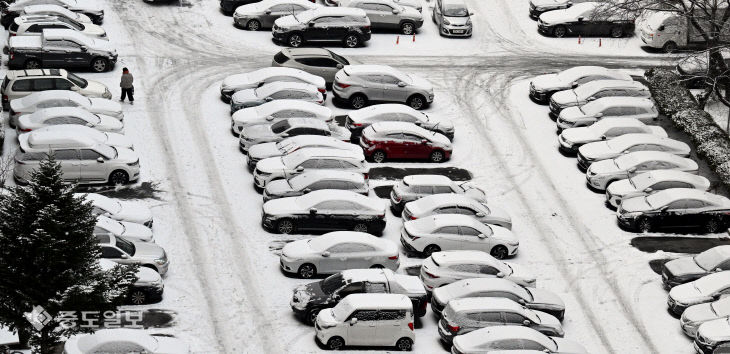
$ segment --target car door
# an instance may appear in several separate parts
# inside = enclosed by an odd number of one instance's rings
[[[316,57],[312,58],[308,58],[294,59],[298,62],[302,64],[307,66],[306,70],[312,74],[323,77],[329,83],[333,82],[336,74],[342,67],[338,62],[330,58],[320,57]]]
[[[376,249],[369,245],[361,243],[353,243],[348,244],[350,245],[349,251],[351,252],[347,260],[347,269],[367,269],[371,267],[376,264],[381,264],[381,260],[376,258]]]
[[[327,37],[327,32],[329,24],[332,20],[332,18],[328,16],[325,16],[313,19],[308,23],[308,28],[304,31],[303,35],[306,40],[312,41],[316,41],[325,40]]]
[[[659,222],[655,224],[659,227],[668,228],[683,227],[686,220],[687,208],[686,210],[687,200],[683,199],[669,203],[665,210],[659,212]]]
[[[432,142],[426,137],[411,133],[404,133],[404,139],[408,144],[408,156],[412,158],[425,159],[429,158],[432,151]]]
[[[107,158],[99,153],[91,149],[80,149],[79,169],[80,181],[97,182],[106,180],[109,173],[108,168]]]
[[[396,159],[404,157],[406,152],[406,146],[404,137],[402,133],[391,133],[386,135],[383,139],[383,150],[385,150],[386,154],[389,158],[396,158]]]
[[[384,88],[382,75],[375,74],[371,75],[363,75],[359,78],[366,83],[360,84],[364,92],[368,99],[372,101],[382,101],[386,100],[384,93]]]
[[[372,28],[377,29],[381,29],[383,24],[382,21],[383,20],[379,14],[377,8],[377,4],[369,2],[361,1],[351,5],[352,7],[361,9],[365,12],[371,23]]]
[[[53,152],[55,159],[60,163],[63,174],[62,177],[64,181],[74,182],[79,180],[80,176],[80,169],[78,151],[75,149],[58,149]]]
[[[471,278],[480,277],[485,277],[480,274],[480,265],[476,264],[457,264],[449,268],[455,272],[456,280]]]
[[[712,213],[704,212],[712,205],[702,200],[692,199],[688,199],[685,203],[685,213],[682,221],[684,226],[689,228],[698,227],[702,227],[706,226],[710,219],[716,216]]]
[[[383,74],[385,75],[381,75],[381,80],[383,91],[384,99],[394,102],[405,102],[411,92],[411,88],[409,87],[408,83],[393,75]]]
[[[400,337],[404,324],[403,322],[408,320],[406,318],[407,314],[405,310],[380,310],[378,313],[378,318],[379,322],[376,331],[377,345],[384,346],[391,346],[395,344]]]
[[[319,262],[319,271],[321,272],[334,273],[348,269],[348,258],[352,256],[350,243],[341,243],[332,246],[325,250]]]
[[[489,265],[483,264],[482,265],[478,265],[478,271],[479,277],[496,277],[501,273],[499,269],[496,268]]]
[[[83,45],[74,41],[66,39],[62,41],[62,45],[65,52],[65,62],[67,66],[72,67],[85,67],[89,65],[91,60],[90,56],[87,52],[82,49]]]
[[[277,4],[268,8],[260,18],[262,26],[268,28],[273,27],[274,21],[280,17],[293,14],[292,6],[289,4]]]
[[[329,200],[321,202],[313,208],[317,211],[314,213],[310,212],[308,225],[309,224],[312,229],[323,230],[329,230],[336,226],[334,219],[338,217],[337,214],[342,212],[338,208],[338,201]]]
[[[378,310],[360,310],[354,312],[347,319],[348,323],[346,325],[349,327],[347,333],[347,339],[344,341],[350,345],[372,345],[372,343],[376,338],[377,334],[378,314]],[[358,320],[354,323],[351,322],[354,317]]]
[[[507,325],[513,325],[524,326],[524,321],[529,320],[521,314],[509,311],[507,311],[503,313],[504,319],[504,323]]]
[[[44,40],[42,47],[42,53],[41,61],[42,67],[66,67],[67,63],[65,58],[67,57],[65,48],[62,40]]]
[[[459,234],[459,230],[458,226],[444,226],[434,231],[433,235],[434,239],[432,242],[439,246],[443,250],[459,250],[464,249],[461,235]]]
[[[338,41],[344,40],[345,37],[349,31],[349,27],[348,18],[345,16],[333,16],[327,28],[327,40]]]
[[[54,89],[54,79],[50,78],[42,78],[33,80],[33,91],[37,91],[35,92],[50,90]]]
[[[479,328],[494,326],[501,326],[505,324],[504,318],[503,317],[503,313],[499,311],[485,311],[478,313],[479,317],[478,329]]]
[[[460,226],[461,240],[462,245],[460,249],[471,250],[479,250],[487,252],[491,251],[493,240],[491,235],[484,235],[481,238],[482,233],[478,230],[469,226]]]

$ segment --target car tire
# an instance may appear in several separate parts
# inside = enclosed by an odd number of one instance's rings
[[[665,43],[662,49],[665,53],[672,53],[676,52],[678,48],[677,44],[673,41],[668,41],[670,42]]]
[[[261,23],[257,20],[250,20],[246,25],[246,29],[250,31],[257,31],[261,29]]]
[[[429,160],[434,163],[440,163],[445,161],[445,155],[443,151],[439,150],[434,150],[430,155]]]
[[[384,266],[379,264],[375,264],[370,267],[372,269],[382,269],[386,268]]]
[[[430,257],[433,253],[440,252],[441,250],[439,246],[435,245],[429,245],[424,249],[423,253],[426,257],[426,258]]]
[[[396,348],[400,351],[411,351],[412,349],[413,343],[411,339],[407,338],[404,337],[399,339],[396,344]]]
[[[92,60],[91,65],[91,70],[98,73],[107,71],[109,68],[109,63],[107,59],[98,57]]]
[[[288,37],[287,42],[290,46],[296,48],[301,47],[304,42],[302,35],[298,33],[293,33],[295,34],[292,34]]]
[[[490,250],[490,255],[497,259],[501,260],[507,258],[509,254],[508,250],[505,246],[499,245],[494,247],[493,247],[491,251]]]
[[[706,231],[709,233],[715,233],[719,232],[722,228],[722,222],[719,220],[714,218],[710,220],[709,220],[705,227]]]
[[[624,31],[622,27],[612,27],[610,31],[610,36],[613,38],[620,38],[624,36]]]
[[[308,311],[307,310],[306,320],[307,324],[312,325],[314,325],[316,321],[318,314],[321,310],[320,308],[315,308]]]
[[[386,153],[382,150],[375,150],[371,156],[373,162],[378,163],[384,163],[387,157]]]
[[[289,234],[293,233],[296,228],[295,227],[294,222],[290,219],[283,219],[279,221],[278,220],[276,228],[278,233],[283,234]]]
[[[327,343],[327,347],[331,350],[341,350],[345,347],[345,343],[342,337],[336,336],[337,337],[330,338],[330,339]]]
[[[420,110],[426,107],[427,103],[426,98],[423,96],[419,94],[414,94],[408,98],[406,102],[408,106],[409,106],[414,109],[419,110]]]
[[[301,265],[298,270],[297,273],[301,278],[305,279],[309,279],[315,276],[317,273],[316,267],[312,264],[308,263]]]
[[[355,109],[359,109],[364,107],[368,105],[368,101],[367,97],[362,94],[355,94],[350,97],[349,102],[351,107]]]
[[[123,185],[128,183],[129,181],[129,177],[128,173],[122,170],[114,170],[110,175],[108,180],[110,185]]]
[[[37,69],[41,68],[41,65],[39,61],[34,59],[30,59],[32,60],[27,60],[24,64],[24,68],[27,69]]]
[[[356,34],[354,33],[350,33],[344,38],[343,43],[344,47],[349,48],[355,48],[359,46],[361,42],[360,37]]]
[[[637,222],[637,228],[639,232],[646,233],[651,232],[653,229],[653,225],[650,219],[649,219],[645,217],[640,219]]]
[[[553,30],[553,36],[557,38],[563,38],[567,34],[567,30],[565,26],[556,26]]]
[[[367,233],[369,230],[369,228],[367,224],[363,222],[358,222],[360,223],[356,223],[353,227],[353,231],[358,232],[362,232]]]
[[[141,290],[134,290],[130,292],[129,297],[131,303],[135,305],[141,305],[147,303],[147,294],[145,291]]]
[[[405,22],[400,25],[401,33],[401,34],[406,35],[414,35],[416,26],[411,22]]]

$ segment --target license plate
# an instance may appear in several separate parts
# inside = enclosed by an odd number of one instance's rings
[[[456,34],[463,34],[464,32],[464,30],[453,30],[453,33]]]

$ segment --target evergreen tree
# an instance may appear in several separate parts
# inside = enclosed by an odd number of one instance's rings
[[[46,160],[42,161],[38,170],[33,173],[28,186],[11,188],[9,194],[0,201],[0,324],[18,332],[21,346],[33,345],[35,352],[50,353],[63,336],[91,330],[79,327],[62,328],[55,317],[63,311],[99,311],[115,311],[127,295],[130,286],[136,279],[136,267],[118,266],[107,272],[102,271],[98,263],[100,248],[93,234],[96,219],[92,214],[92,205],[73,195],[76,187],[63,184],[61,166],[51,156]],[[23,314],[32,311],[35,306],[42,306],[54,319],[37,331]]]

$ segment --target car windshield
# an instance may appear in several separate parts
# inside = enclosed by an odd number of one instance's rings
[[[469,16],[468,8],[462,3],[454,3],[450,4],[448,3],[443,5],[443,15],[449,17],[465,17]]]
[[[604,107],[598,102],[594,101],[589,103],[582,106],[579,106],[580,111],[586,115],[594,115],[602,111]]]
[[[344,322],[347,318],[352,312],[353,310],[349,303],[345,302],[340,302],[338,305],[332,308],[332,314],[335,320],[342,322]]]
[[[273,133],[277,134],[281,133],[285,131],[291,127],[290,123],[286,120],[283,120],[276,123],[272,124],[271,129]]]
[[[655,181],[650,174],[646,173],[642,174],[641,174],[631,177],[629,180],[632,186],[638,190],[643,190],[651,186]]]
[[[319,283],[323,291],[327,294],[331,294],[346,284],[344,278],[341,274],[334,274],[324,279]]]
[[[606,142],[608,146],[611,150],[620,152],[625,150],[637,144],[634,141],[626,139],[621,139],[621,137],[618,138],[614,139],[612,139]]]
[[[595,94],[596,90],[596,87],[589,82],[588,84],[578,86],[578,87],[573,90],[577,97],[585,98]]]
[[[86,88],[88,85],[88,81],[70,72],[67,72],[67,78],[76,85],[82,88]]]
[[[693,258],[696,264],[706,271],[709,271],[718,267],[726,258],[718,249],[712,248],[697,255]]]
[[[730,312],[730,298],[725,298],[711,303],[710,306],[711,310],[714,312],[716,316],[720,317],[721,316],[727,316]]]
[[[618,169],[623,170],[627,170],[632,167],[637,165],[638,161],[632,156],[627,154],[614,159],[614,163]]]
[[[135,247],[133,243],[121,237],[115,237],[115,243],[118,248],[129,255],[129,256],[133,256],[135,253]]]
[[[60,16],[56,18],[58,21],[63,22],[70,25],[75,29],[80,31],[84,29],[84,26],[81,24],[77,22],[61,16]]]
[[[117,201],[104,197],[98,198],[93,203],[108,212],[115,214],[119,213],[122,209],[122,204]]]
[[[289,185],[295,190],[301,190],[310,185],[311,183],[311,178],[306,175],[307,174],[303,174],[292,178],[289,181]]]
[[[664,193],[657,193],[646,197],[646,201],[653,209],[659,208],[668,204],[673,200],[666,194]]]
[[[333,52],[329,51],[330,55],[337,61],[343,64],[344,65],[350,65],[349,61],[346,58],[339,55]]]
[[[283,144],[281,142],[277,144],[278,149],[285,154],[289,154],[299,149],[300,145],[290,141]]]

